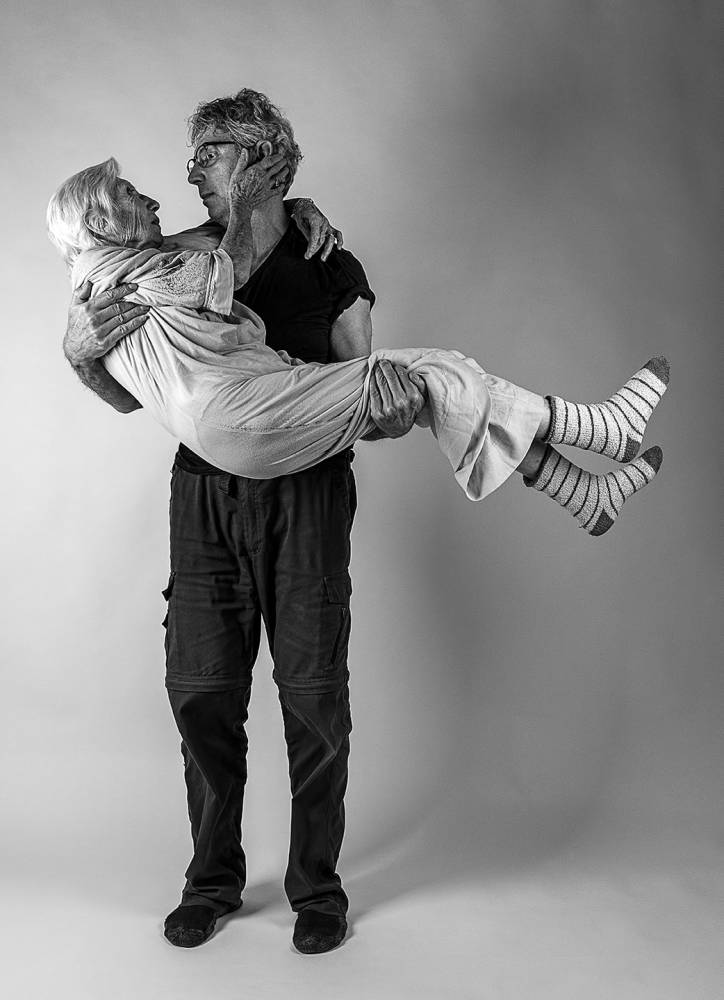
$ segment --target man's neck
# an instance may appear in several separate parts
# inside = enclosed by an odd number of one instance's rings
[[[281,197],[270,199],[268,203],[253,211],[251,221],[253,247],[252,274],[271,253],[285,234],[290,224],[290,220]],[[188,234],[192,235],[208,226],[218,227],[209,238],[209,250],[217,245],[226,228],[225,224],[211,218],[206,223],[192,230],[164,238],[165,249],[188,246],[188,241],[181,238]]]
[[[251,222],[254,247],[254,255],[252,263],[252,272],[257,269],[273,250],[287,231],[290,221],[281,197],[274,197],[253,211]]]

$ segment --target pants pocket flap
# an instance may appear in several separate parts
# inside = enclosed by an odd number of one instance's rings
[[[352,589],[350,575],[346,572],[324,576],[324,585],[329,603],[335,604],[348,605]]]

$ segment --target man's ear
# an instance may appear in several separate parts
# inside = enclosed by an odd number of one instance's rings
[[[273,146],[271,142],[267,140],[257,143],[256,150],[258,159],[262,159],[267,156],[271,155],[273,151]]]

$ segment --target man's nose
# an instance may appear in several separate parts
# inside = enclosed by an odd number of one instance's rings
[[[147,206],[150,210],[154,212],[158,211],[160,207],[160,203],[154,199],[149,197],[150,196],[143,195],[144,200]]]
[[[188,183],[195,185],[200,185],[203,176],[203,172],[199,165],[194,161],[193,165],[187,176]]]

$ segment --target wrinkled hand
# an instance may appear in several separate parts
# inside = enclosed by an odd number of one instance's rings
[[[149,310],[148,306],[125,301],[124,297],[136,290],[138,286],[134,283],[120,285],[91,298],[92,283],[87,279],[74,293],[69,307],[67,328],[63,344],[65,356],[74,367],[94,361],[105,355],[123,338],[143,325]]]
[[[334,228],[326,217],[317,207],[311,199],[303,198],[298,200],[292,213],[292,218],[302,233],[306,237],[308,245],[305,254],[305,259],[309,259],[321,249],[321,260],[326,261],[334,247],[342,249],[343,245],[343,237],[342,232]]]
[[[371,415],[375,424],[387,437],[394,438],[400,437],[409,432],[417,415],[425,405],[424,382],[417,376],[410,377],[406,369],[387,360],[380,360],[374,366],[370,385],[371,401]]]
[[[276,153],[268,156],[257,162],[247,166],[240,160],[230,178],[228,191],[229,207],[245,207],[252,210],[274,195],[280,193],[289,175],[289,169],[283,154]]]

